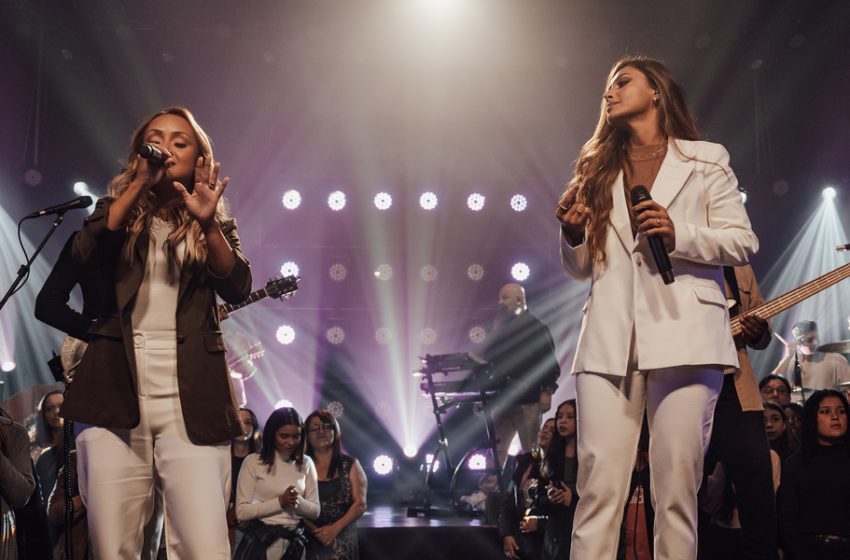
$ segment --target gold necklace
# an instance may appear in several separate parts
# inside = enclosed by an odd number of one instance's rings
[[[634,160],[649,159],[655,158],[659,156],[663,152],[667,149],[667,145],[668,144],[664,143],[654,152],[644,155],[639,155],[630,153],[630,159]]]

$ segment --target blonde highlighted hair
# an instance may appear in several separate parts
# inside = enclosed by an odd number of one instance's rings
[[[192,128],[199,150],[198,157],[203,157],[207,160],[213,157],[211,140],[187,109],[180,107],[170,107],[148,116],[133,134],[125,168],[109,183],[107,196],[113,200],[121,196],[128,188],[136,176],[139,150],[144,142],[145,133],[152,122],[157,118],[164,115],[174,115],[184,119]],[[173,271],[180,266],[176,249],[184,240],[186,244],[184,264],[205,263],[207,258],[206,242],[200,226],[187,212],[185,205],[181,203],[169,207],[170,218],[177,226],[169,235],[164,245],[164,250],[168,260],[169,271]],[[138,200],[127,226],[129,232],[122,250],[123,256],[131,262],[135,259],[134,246],[140,234],[150,229],[153,218],[162,206],[153,192],[149,191]],[[220,222],[229,215],[226,201],[223,196],[219,201],[216,211],[216,220]],[[184,185],[190,193],[194,189],[194,175],[189,185]]]
[[[588,225],[587,236],[588,249],[596,262],[605,262],[607,258],[605,247],[613,206],[613,196],[628,196],[624,193],[613,193],[613,186],[622,171],[627,176],[632,172],[626,149],[628,133],[615,128],[607,122],[607,101],[602,97],[599,120],[593,136],[582,148],[575,169],[575,174],[566,189],[579,184],[586,206],[590,209],[591,221]],[[626,66],[634,68],[643,74],[652,88],[659,92],[658,110],[660,129],[668,139],[700,140],[694,116],[686,104],[682,88],[670,70],[660,61],[645,57],[625,57],[613,65],[605,84],[605,92],[615,76]],[[678,147],[673,142],[673,148],[678,151]],[[632,208],[629,201],[627,207]]]

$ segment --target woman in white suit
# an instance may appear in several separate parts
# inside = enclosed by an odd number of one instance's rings
[[[582,149],[574,177],[559,202],[562,262],[572,279],[592,282],[572,371],[576,375],[579,473],[577,487],[580,498],[572,538],[572,559],[608,560],[616,557],[619,530],[645,411],[652,439],[649,448],[655,513],[655,558],[696,559],[697,491],[701,482],[703,456],[710,438],[714,406],[722,385],[724,367],[738,366],[727,309],[722,266],[743,266],[758,248],[724,147],[701,141],[680,87],[672,73],[660,62],[640,57],[623,59],[613,66],[607,81],[600,117],[594,136]],[[665,286],[646,237],[659,236],[665,245],[676,281]],[[650,189],[652,199],[632,207],[628,193],[638,184]]]

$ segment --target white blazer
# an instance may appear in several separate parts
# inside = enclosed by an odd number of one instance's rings
[[[651,191],[652,199],[666,209],[675,227],[676,247],[669,255],[676,281],[664,286],[645,236],[633,237],[623,187],[622,172],[613,186],[613,208],[606,243],[607,263],[593,263],[585,242],[573,248],[561,234],[561,260],[569,275],[579,281],[591,280],[591,291],[583,309],[584,317],[571,373],[589,372],[626,376],[631,337],[634,329],[639,370],[645,370],[690,365],[739,366],[731,331],[724,286],[723,265],[736,266],[745,264],[758,249],[758,240],[753,232],[725,149],[718,144],[676,140],[684,158],[670,145]]]

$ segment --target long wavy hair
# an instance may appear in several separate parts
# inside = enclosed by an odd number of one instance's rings
[[[309,431],[310,422],[315,418],[319,418],[324,423],[328,423],[333,426],[333,433],[334,437],[332,445],[332,456],[331,461],[328,467],[327,477],[329,480],[336,477],[342,464],[342,457],[341,434],[337,420],[328,410],[320,409],[310,414],[305,421],[305,431]],[[306,440],[306,454],[315,460],[315,453],[308,434]]]
[[[245,408],[240,408],[240,411],[248,412],[253,423],[253,429],[248,440],[247,439],[249,454],[260,452],[263,446],[262,434],[256,414],[252,410]]]
[[[46,401],[50,396],[57,395],[64,395],[64,390],[55,390],[47,393],[41,400],[38,406],[36,420],[36,430],[35,443],[44,448],[50,446],[53,441],[53,433],[51,428],[47,423],[45,416],[45,405]],[[59,439],[61,446],[62,438]]]
[[[593,136],[582,148],[575,169],[575,174],[566,189],[579,184],[585,205],[590,209],[591,220],[588,225],[587,236],[588,249],[596,262],[604,263],[607,259],[605,247],[613,204],[613,186],[622,171],[627,179],[632,171],[626,148],[629,133],[615,128],[607,122],[606,102],[604,96],[601,102],[599,120]],[[627,56],[615,63],[605,81],[605,92],[615,76],[627,65],[643,73],[651,87],[659,92],[658,113],[659,128],[668,139],[699,140],[700,136],[694,116],[686,104],[683,90],[673,74],[661,61],[641,56]],[[674,142],[672,147],[682,155]],[[616,196],[628,196],[627,191]],[[631,202],[626,205],[631,211]]]
[[[570,399],[562,402],[557,408],[555,416],[556,426],[547,452],[541,466],[541,472],[546,478],[558,481],[562,479],[566,451],[569,442],[577,437],[577,432],[568,438],[561,435],[557,429],[557,417],[563,407],[568,406],[572,408],[575,414],[577,408],[575,399]]]
[[[164,115],[175,115],[187,121],[193,130],[199,149],[198,157],[202,156],[208,160],[212,157],[212,145],[210,139],[188,110],[182,107],[169,107],[147,117],[133,134],[125,166],[121,173],[110,182],[107,196],[114,200],[125,192],[136,176],[138,164],[137,157],[140,148],[144,142],[145,133],[153,120]],[[199,225],[188,213],[182,201],[178,204],[169,205],[168,211],[177,228],[169,234],[164,246],[170,272],[180,267],[176,250],[182,241],[186,241],[185,264],[205,263],[207,258],[206,242]],[[122,251],[124,258],[131,262],[135,259],[134,246],[140,234],[149,230],[156,212],[164,206],[153,192],[149,191],[140,198],[134,208],[128,224],[128,234]],[[226,200],[222,197],[219,201],[216,211],[216,218],[219,222],[227,217],[228,211]],[[189,185],[184,185],[189,192],[194,191],[194,175]]]
[[[288,425],[293,425],[297,427],[301,430],[301,441],[292,457],[298,467],[302,467],[306,440],[304,426],[299,414],[294,408],[288,407],[275,409],[266,422],[263,431],[263,444],[260,453],[260,464],[266,465],[269,473],[273,470],[276,450],[275,440],[277,431],[282,427]]]
[[[818,413],[822,400],[827,397],[834,397],[838,398],[844,407],[846,414],[850,414],[850,408],[846,399],[842,393],[829,389],[815,392],[812,396],[807,399],[803,407],[803,413],[801,425],[802,443],[802,457],[804,463],[808,463],[816,454],[819,447],[817,425]],[[842,437],[842,441],[845,451],[850,455],[850,426]],[[850,416],[847,421],[850,422]]]

